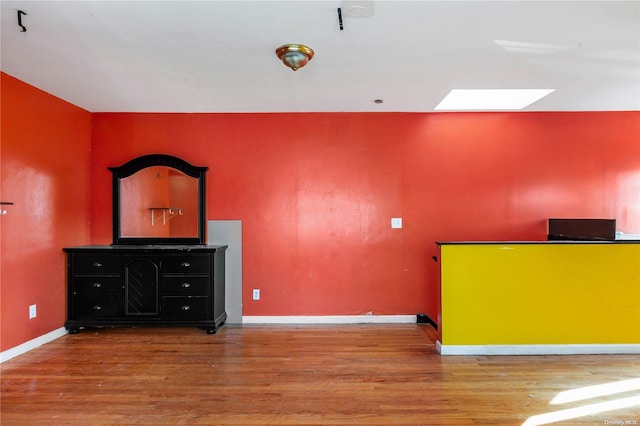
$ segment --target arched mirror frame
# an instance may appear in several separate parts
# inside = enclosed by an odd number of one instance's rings
[[[206,238],[205,234],[206,224],[205,174],[209,167],[194,166],[180,158],[163,154],[150,154],[133,159],[118,167],[108,167],[112,173],[113,239],[113,245],[147,245],[151,244],[172,245],[195,245],[206,244]],[[148,167],[166,166],[176,169],[189,176],[196,178],[198,182],[198,236],[193,238],[187,237],[130,237],[121,235],[120,186],[120,180]]]

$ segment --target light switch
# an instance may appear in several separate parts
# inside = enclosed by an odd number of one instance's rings
[[[402,228],[402,218],[391,218],[391,228],[395,229],[399,229]]]

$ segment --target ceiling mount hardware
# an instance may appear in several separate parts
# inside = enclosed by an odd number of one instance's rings
[[[18,26],[22,29],[19,31],[24,32],[28,31],[27,30],[26,28],[22,23],[22,15],[27,15],[27,13],[21,10],[18,10],[17,12]]]

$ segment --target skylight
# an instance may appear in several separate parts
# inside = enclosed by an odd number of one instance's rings
[[[528,106],[554,91],[556,89],[453,89],[449,93],[434,109],[439,111],[446,110],[519,110]]]

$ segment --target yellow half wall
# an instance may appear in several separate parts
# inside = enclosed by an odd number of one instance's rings
[[[540,243],[441,243],[441,345],[624,344],[640,344],[640,244],[634,243]]]

